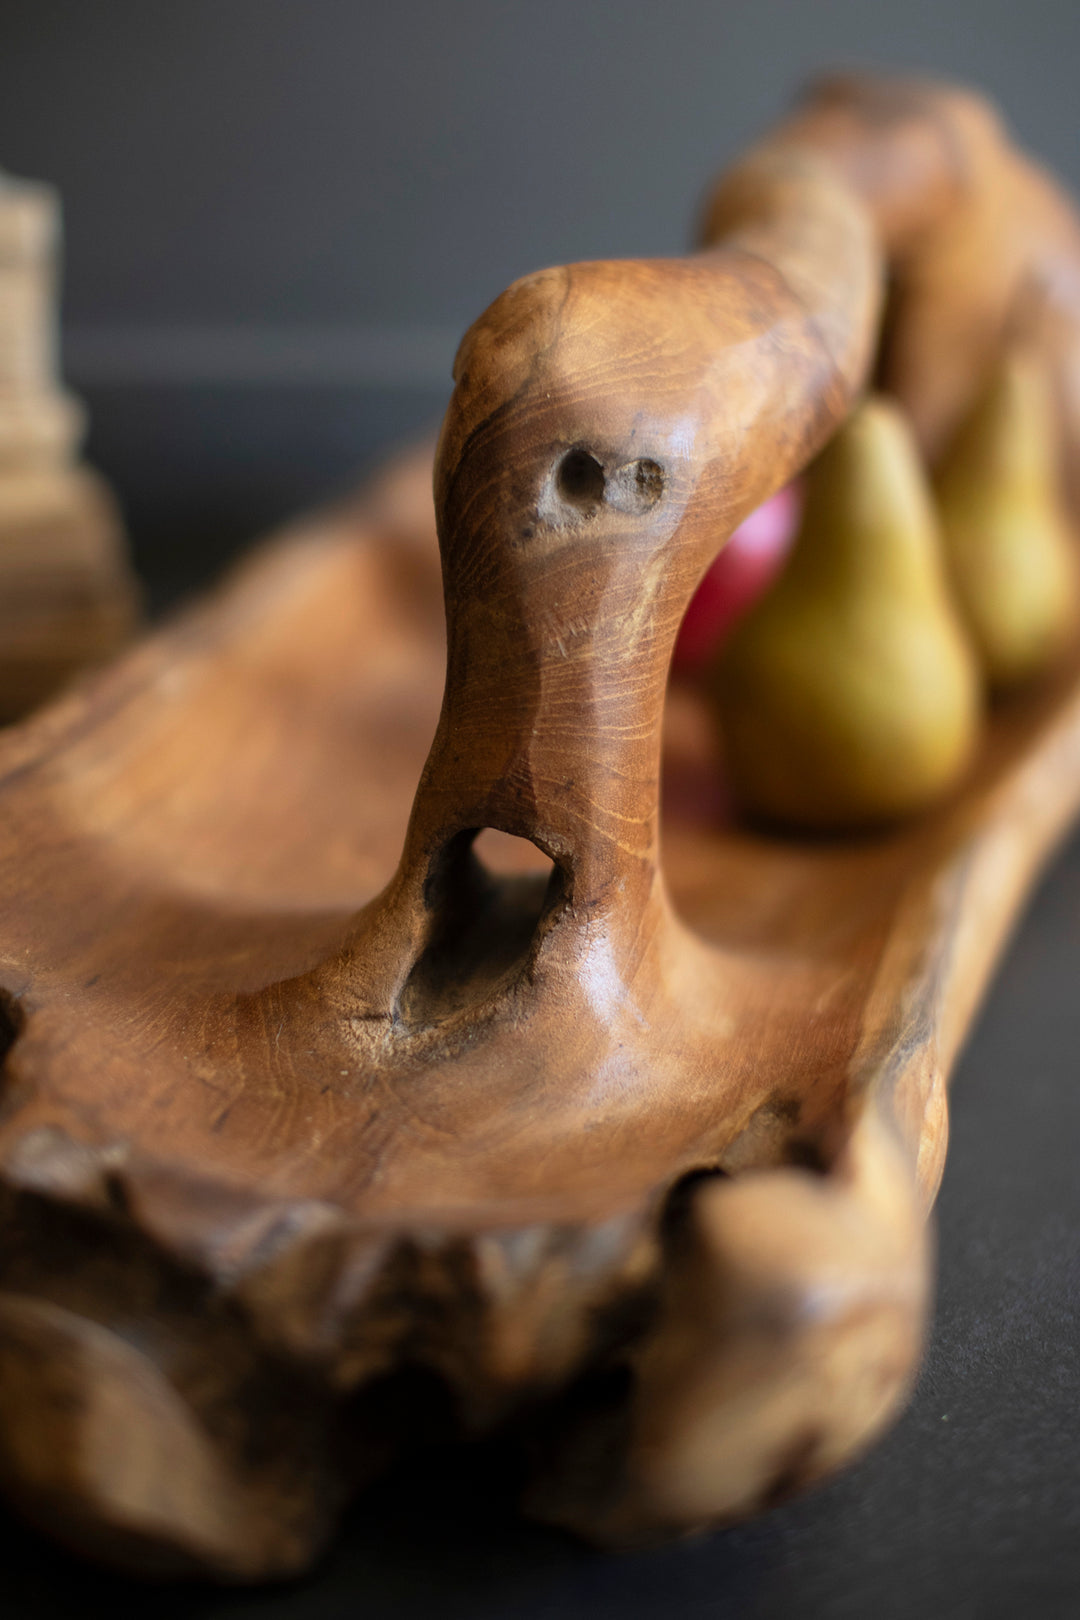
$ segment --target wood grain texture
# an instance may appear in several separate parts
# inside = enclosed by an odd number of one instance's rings
[[[14,1501],[75,1543],[125,1562],[253,1579],[300,1568],[320,1547],[349,1491],[434,1421],[429,1385],[448,1391],[441,1419],[456,1434],[513,1433],[529,1463],[528,1510],[611,1543],[741,1516],[836,1466],[883,1427],[910,1386],[929,1294],[927,1217],[947,1140],[946,1077],[1014,914],[1080,801],[1080,663],[996,716],[973,780],[934,814],[866,842],[781,842],[702,817],[712,767],[694,692],[672,693],[663,839],[661,740],[671,645],[696,582],[739,519],[801,467],[843,417],[873,364],[893,225],[939,205],[938,90],[860,94],[832,150],[808,112],[726,181],[712,216],[717,245],[688,260],[569,266],[515,283],[465,336],[429,491],[430,451],[392,470],[349,511],[325,516],[248,564],[211,601],[0,742],[0,973],[11,1031],[0,1117],[0,1472]],[[534,858],[507,875],[472,854],[480,828],[527,840]],[[444,670],[437,528],[448,626]],[[961,127],[947,153],[967,174]]]

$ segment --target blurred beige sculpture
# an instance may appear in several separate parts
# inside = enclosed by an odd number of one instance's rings
[[[80,667],[108,655],[123,641],[134,619],[135,591],[127,567],[118,512],[102,480],[77,459],[85,421],[80,405],[57,383],[56,268],[60,218],[58,197],[50,186],[17,180],[0,172],[0,721],[14,718],[45,698]]]

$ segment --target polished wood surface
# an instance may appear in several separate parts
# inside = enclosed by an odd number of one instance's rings
[[[530,1463],[529,1510],[611,1543],[743,1515],[836,1466],[882,1427],[910,1385],[923,1333],[929,1273],[925,1221],[945,1158],[947,1074],[1017,906],[1080,802],[1080,668],[1000,712],[966,789],[931,815],[866,841],[778,841],[707,815],[714,766],[696,692],[667,690],[670,649],[697,581],[739,520],[805,464],[847,412],[875,360],[886,268],[910,267],[969,172],[963,142],[997,129],[967,96],[890,88],[827,93],[723,183],[710,213],[710,248],[687,260],[571,265],[515,283],[465,336],[429,491],[430,451],[388,472],[353,508],[317,520],[249,563],[214,599],[0,742],[0,970],[10,1030],[0,1141],[6,1245],[0,1272],[0,1470],[21,1507],[74,1542],[121,1561],[251,1578],[300,1568],[322,1543],[347,1492],[431,1418],[425,1379],[448,1388],[457,1433],[515,1432]],[[964,401],[955,380],[924,417],[931,424]],[[661,740],[666,702],[669,750],[663,830]],[[448,628],[444,669],[437,527]]]

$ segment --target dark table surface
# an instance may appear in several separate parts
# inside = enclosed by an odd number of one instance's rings
[[[504,1483],[490,1461],[460,1452],[434,1456],[359,1500],[331,1554],[310,1578],[288,1586],[236,1592],[197,1586],[142,1587],[80,1565],[13,1520],[0,1520],[0,1618],[22,1620],[110,1611],[172,1620],[555,1620],[666,1620],[670,1617],[806,1617],[810,1620],[999,1620],[1080,1617],[1080,837],[1052,866],[1008,952],[954,1079],[950,1156],[937,1209],[940,1278],[932,1339],[914,1400],[898,1424],[863,1462],[826,1486],[743,1528],[628,1556],[605,1557],[558,1534],[515,1521]]]

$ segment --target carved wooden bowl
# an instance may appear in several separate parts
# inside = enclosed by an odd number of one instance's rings
[[[202,606],[0,742],[0,975],[10,1032],[0,1124],[0,1471],[20,1509],[74,1543],[128,1565],[252,1579],[302,1568],[325,1540],[347,1495],[415,1436],[418,1387],[437,1380],[455,1433],[515,1435],[527,1460],[526,1510],[610,1543],[734,1518],[835,1467],[885,1425],[910,1387],[928,1302],[926,1223],[946,1151],[946,1077],[1013,916],[1080,800],[1080,663],[996,716],[974,777],[933,814],[866,841],[782,841],[670,807],[660,839],[661,727],[671,646],[696,581],[740,518],[802,467],[849,408],[876,351],[884,265],[895,273],[886,372],[932,448],[964,406],[1019,286],[1039,275],[1038,330],[1059,369],[1068,432],[1079,257],[1071,214],[969,97],[920,87],[834,86],[727,178],[710,213],[713,248],[685,261],[573,266],[516,283],[466,336],[430,496],[427,456],[387,474],[362,501],[272,546]],[[991,266],[993,287],[969,275],[948,356],[941,352],[942,307],[962,253]],[[984,250],[996,229],[1008,237],[1011,280]],[[681,779],[711,763],[682,744]],[[449,636],[444,666],[436,511]]]

